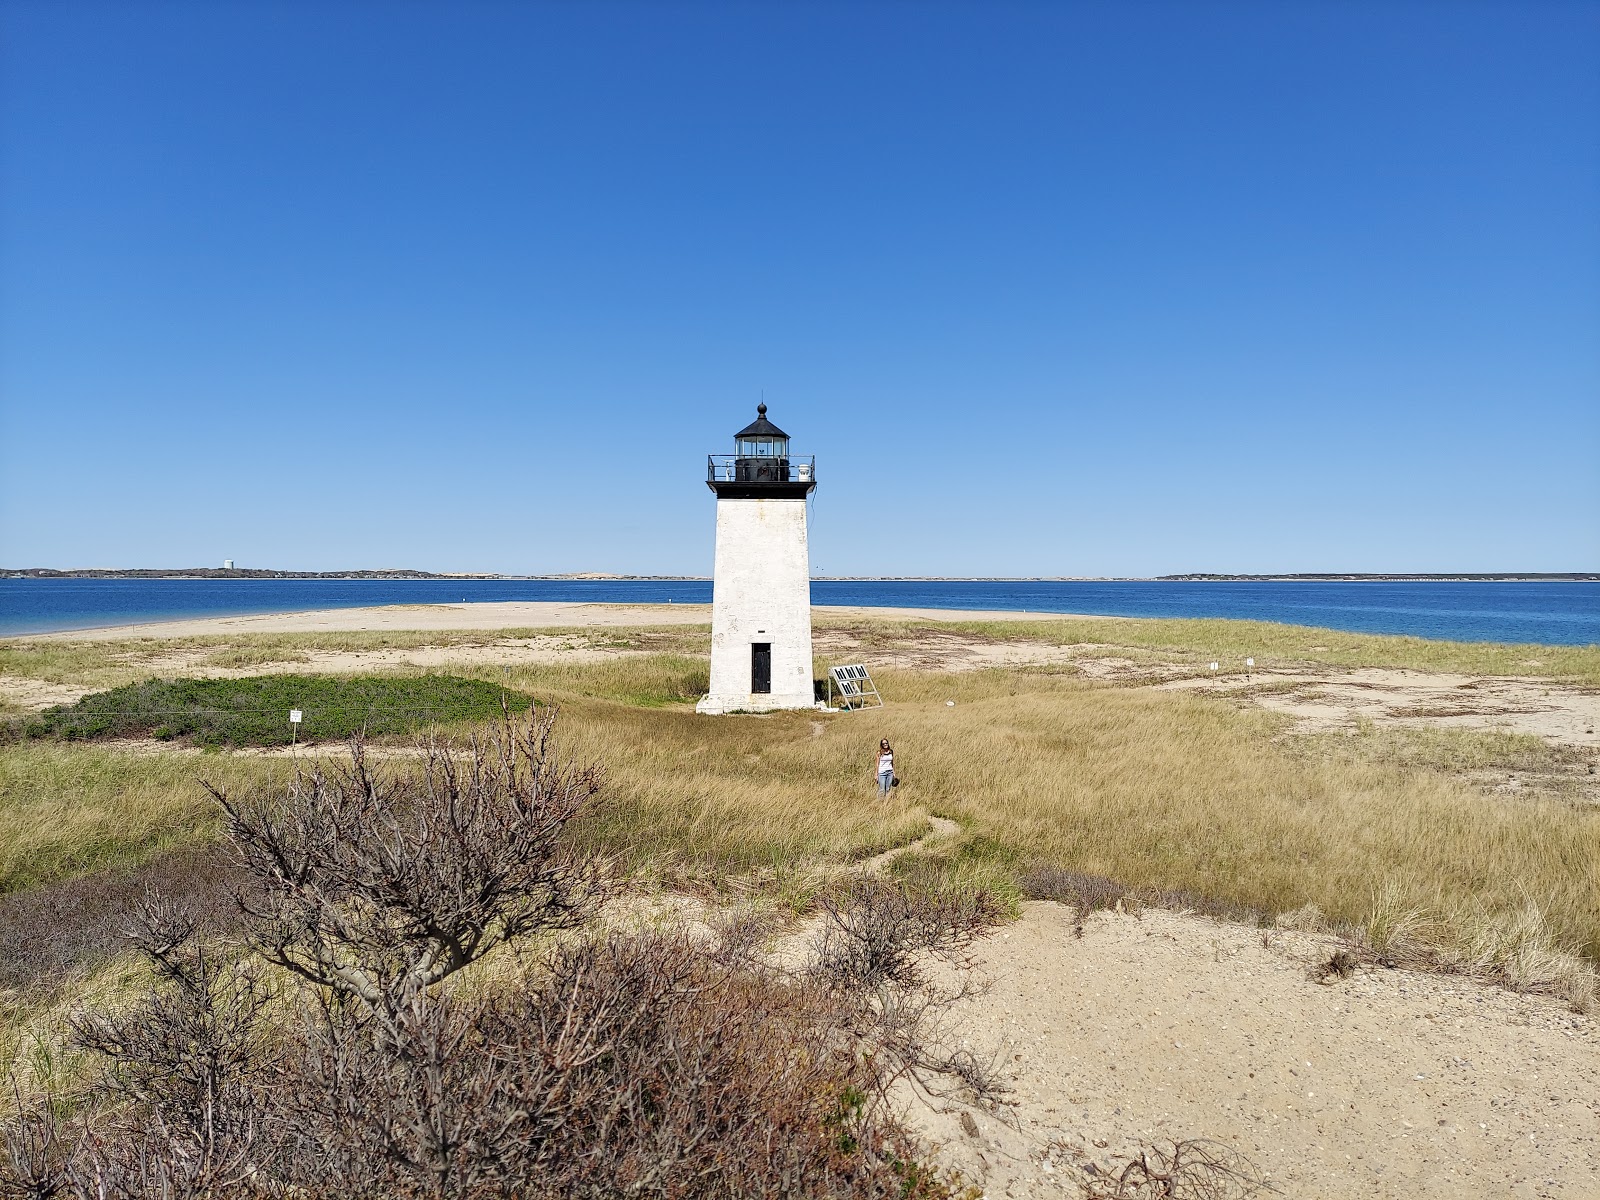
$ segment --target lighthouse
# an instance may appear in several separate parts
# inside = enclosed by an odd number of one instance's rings
[[[757,406],[757,420],[734,435],[734,454],[708,456],[707,485],[717,496],[711,656],[709,692],[696,707],[701,714],[814,707],[809,564],[806,499],[816,486],[814,459],[791,456],[788,435],[767,419],[765,403]]]

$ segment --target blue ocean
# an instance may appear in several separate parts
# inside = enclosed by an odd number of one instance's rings
[[[1436,639],[1573,645],[1600,644],[1600,582],[1422,582],[914,581],[816,581],[811,588],[813,604],[970,610],[1003,609],[1117,616],[1230,618],[1268,621],[1364,633],[1401,634]],[[0,635],[9,636],[187,618],[395,604],[513,601],[644,603],[711,601],[710,581],[470,580],[292,580],[4,579],[0,581]]]

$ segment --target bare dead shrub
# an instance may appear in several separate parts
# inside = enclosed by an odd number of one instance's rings
[[[1122,1167],[1083,1184],[1085,1200],[1242,1200],[1271,1189],[1259,1170],[1247,1157],[1222,1144],[1200,1138],[1143,1146],[1134,1157],[1125,1159]]]
[[[889,985],[914,988],[926,982],[925,963],[930,958],[965,966],[971,945],[979,935],[998,921],[998,908],[991,896],[979,891],[932,892],[916,891],[896,882],[857,875],[818,899],[824,918],[809,967],[812,974],[850,989],[872,990]]]
[[[1019,882],[1025,894],[1034,899],[1050,900],[1071,905],[1084,915],[1097,911],[1111,909],[1129,893],[1127,888],[1110,878],[1051,865],[1035,867],[1024,874]]]
[[[158,981],[143,1002],[121,1012],[78,1015],[72,1019],[73,1036],[81,1047],[99,1052],[118,1065],[105,1079],[106,1086],[121,1099],[146,1105],[161,1122],[208,1145],[229,1134],[218,1123],[248,1118],[247,1077],[261,1057],[258,1047],[262,1013],[270,994],[255,971],[192,940],[197,921],[169,901],[149,901],[141,906],[139,923],[130,935],[136,947],[153,968]]]
[[[197,1120],[188,1106],[174,1104],[175,1120],[164,1120],[160,1104],[134,1104],[126,1123],[106,1133],[64,1125],[29,1127],[35,1142],[53,1138],[57,1145],[13,1166],[8,1182],[33,1181],[22,1195],[109,1196],[290,1195],[489,1198],[635,1195],[680,1198],[779,1195],[940,1198],[948,1186],[917,1163],[917,1149],[882,1099],[895,1068],[847,1028],[857,1010],[850,998],[817,978],[756,966],[736,941],[708,942],[698,931],[670,929],[565,940],[530,987],[474,997],[459,992],[419,993],[390,1029],[363,1005],[323,992],[253,1072],[225,1074],[247,1087],[214,1087],[221,1115]],[[200,1091],[187,1079],[179,1099]]]
[[[60,1144],[61,1123],[51,1113],[29,1112],[0,1124],[0,1195],[22,1197],[32,1200],[47,1200],[66,1193],[68,1150]]]
[[[805,973],[831,991],[841,1006],[840,1020],[875,1047],[893,1076],[908,1072],[956,1077],[981,1097],[1005,1091],[998,1064],[956,1046],[943,1020],[952,1004],[978,989],[969,954],[974,940],[998,921],[998,904],[988,892],[973,890],[933,893],[914,890],[901,883],[858,875],[819,899],[822,919]],[[941,964],[946,982],[939,982],[928,968]]]
[[[306,984],[269,985],[176,905],[148,903],[134,941],[157,975],[149,997],[125,1010],[77,1017],[76,1036],[107,1062],[94,1103],[70,1118],[38,1111],[5,1123],[0,1195],[138,1200],[184,1197],[573,1197],[631,1195],[688,1200],[766,1195],[942,1199],[950,1187],[927,1170],[886,1097],[897,1078],[941,1061],[929,1037],[939,996],[921,958],[958,962],[995,907],[985,896],[920,897],[890,885],[861,882],[826,900],[824,929],[807,969],[781,970],[760,953],[772,927],[750,913],[736,914],[709,932],[675,925],[632,933],[581,932],[536,943],[537,965],[518,986],[459,988],[445,978],[511,938],[574,928],[605,894],[603,871],[563,846],[561,828],[595,794],[596,774],[552,761],[549,717],[526,727],[474,742],[462,762],[440,746],[394,776],[378,777],[356,745],[348,772],[304,776],[281,801],[219,797],[255,892],[246,902],[254,946]]]
[[[155,982],[143,999],[116,1011],[76,1014],[69,1023],[75,1044],[104,1056],[108,1066],[88,1100],[101,1103],[83,1119],[62,1122],[52,1111],[23,1112],[2,1126],[6,1153],[0,1160],[0,1194],[45,1198],[57,1196],[186,1196],[208,1194],[238,1186],[249,1169],[248,1154],[261,1113],[262,1070],[269,1058],[263,1014],[272,997],[254,969],[194,939],[203,917],[174,900],[147,897],[127,935],[154,972]]]
[[[377,774],[370,768],[361,742],[352,742],[351,766],[341,770],[314,769],[291,782],[287,805],[258,795],[237,799],[210,788],[227,815],[227,830],[263,893],[259,902],[246,902],[263,956],[314,984],[348,995],[390,1019],[410,1008],[419,993],[513,938],[576,927],[592,916],[607,893],[599,860],[570,853],[561,844],[562,829],[600,789],[599,769],[560,762],[550,751],[556,711],[547,708],[519,727],[508,717],[487,737],[474,739],[464,765],[447,743],[428,743],[419,770]]]

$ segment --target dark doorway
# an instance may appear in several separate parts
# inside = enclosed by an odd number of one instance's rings
[[[771,693],[771,643],[752,643],[752,693]]]

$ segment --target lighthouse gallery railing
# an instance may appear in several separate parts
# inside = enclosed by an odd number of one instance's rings
[[[815,456],[793,456],[770,459],[708,454],[708,482],[815,482]]]

